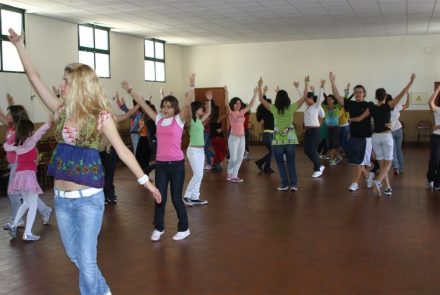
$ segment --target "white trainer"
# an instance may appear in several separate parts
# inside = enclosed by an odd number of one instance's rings
[[[165,231],[162,231],[154,230],[151,236],[151,240],[155,242],[160,240],[162,234],[163,236],[164,232]]]
[[[178,232],[173,236],[173,240],[182,240],[189,236],[190,234],[190,230],[188,229],[185,231],[180,231]]]
[[[357,183],[352,183],[349,188],[348,190],[351,192],[355,191],[359,189],[359,187]]]

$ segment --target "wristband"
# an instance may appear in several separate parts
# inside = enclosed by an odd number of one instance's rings
[[[143,175],[143,176],[137,179],[137,181],[140,185],[144,185],[147,181],[148,183],[149,177],[147,175]]]

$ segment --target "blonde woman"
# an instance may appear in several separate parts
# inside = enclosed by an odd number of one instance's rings
[[[114,148],[120,158],[136,176],[139,183],[151,192],[157,203],[161,203],[161,195],[155,186],[148,181],[148,176],[144,174],[133,155],[125,145],[119,135],[113,117],[109,100],[105,95],[95,71],[87,65],[77,63],[66,65],[60,86],[61,100],[57,98],[40,77],[39,73],[33,64],[24,46],[24,38],[9,28],[9,39],[15,45],[26,73],[34,88],[51,111],[58,115],[55,121],[57,145],[49,165],[49,174],[54,176],[55,206],[59,231],[66,253],[79,270],[79,286],[81,294],[96,295],[111,294],[110,289],[100,271],[97,264],[97,238],[101,229],[104,206],[104,175],[98,148],[104,136]]]

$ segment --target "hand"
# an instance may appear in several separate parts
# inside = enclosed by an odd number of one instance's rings
[[[228,89],[226,85],[224,87],[225,95],[229,94],[228,93]]]
[[[24,37],[22,35],[18,35],[12,28],[9,28],[8,33],[9,31],[9,40],[15,45],[13,46],[18,46],[19,44],[23,45],[24,43]]]
[[[262,76],[261,76],[257,83],[257,84],[260,89],[263,85],[263,83]]]
[[[310,82],[310,78],[308,74],[305,78],[305,83],[309,83]]]
[[[414,82],[414,81],[416,77],[415,73],[412,73],[410,81],[412,82],[410,83]]]
[[[191,73],[189,77],[190,81],[190,87],[194,87],[195,85],[195,73]]]
[[[8,92],[6,95],[7,101],[9,106],[14,105],[14,101],[13,96],[11,96]]]
[[[391,122],[387,122],[386,124],[385,122],[385,127],[388,127],[386,128],[391,129],[393,124]]]
[[[332,83],[335,82],[335,74],[332,72],[330,72],[329,75],[329,79]]]
[[[162,96],[164,95],[163,87],[161,87],[160,90],[161,97]]]
[[[116,103],[118,106],[119,107],[120,107],[125,104],[125,100],[124,98],[119,96],[118,92],[115,92]]]
[[[257,86],[255,87],[253,93],[254,91],[254,95],[258,95],[260,88],[261,87]]]
[[[131,88],[132,89],[128,81],[124,80],[121,82],[121,87],[128,92]]]
[[[346,88],[347,89],[349,90],[350,88],[350,84],[351,86],[350,82],[348,82]]]
[[[277,93],[278,93],[280,89],[279,90],[279,86],[278,84],[274,90],[276,94]]]
[[[59,88],[58,88],[54,86],[52,86],[52,90],[55,95],[59,98],[61,95]]]
[[[311,92],[315,92],[315,86],[311,85],[310,86],[310,90]]]
[[[161,195],[159,190],[149,181],[147,181],[144,185],[145,188],[150,191],[152,195],[156,202],[156,203],[160,204],[161,202]]]
[[[266,94],[269,89],[267,85],[265,85],[263,89],[263,94]]]
[[[320,83],[320,87],[323,88],[324,88],[326,80],[322,79],[321,79]]]
[[[208,90],[205,94],[206,99],[210,101],[213,99],[213,95],[211,90]]]
[[[294,80],[293,84],[295,88],[298,88],[299,86],[299,82],[295,81]]]

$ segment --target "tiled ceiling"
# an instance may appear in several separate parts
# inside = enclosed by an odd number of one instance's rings
[[[26,9],[28,13],[79,23],[93,23],[112,28],[113,31],[137,35],[144,37],[162,39],[172,44],[185,45],[195,45],[258,42],[363,37],[440,33],[440,0],[155,0],[88,0],[22,0],[16,1],[0,0],[4,4]]]

